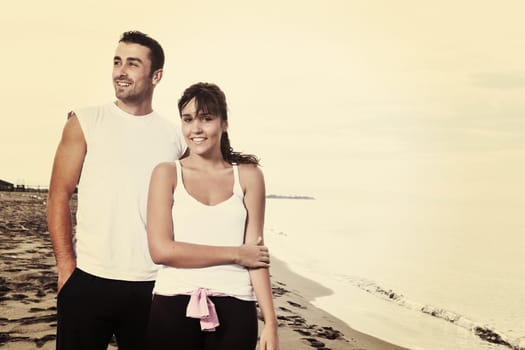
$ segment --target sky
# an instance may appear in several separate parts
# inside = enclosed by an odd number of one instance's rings
[[[522,1],[424,1],[408,0],[238,1],[93,1],[9,1],[0,14],[2,81],[0,88],[2,103],[0,150],[0,179],[29,186],[47,187],[54,154],[68,110],[114,100],[111,79],[112,57],[121,32],[132,29],[140,30],[159,40],[166,53],[165,74],[155,93],[154,108],[170,119],[178,120],[176,103],[185,87],[199,81],[215,82],[226,92],[230,113],[230,136],[234,149],[257,154],[261,159],[269,193],[347,196],[364,200],[371,198],[403,200],[413,198],[439,201],[509,203],[524,208],[525,148],[525,27],[521,24],[525,6]]]

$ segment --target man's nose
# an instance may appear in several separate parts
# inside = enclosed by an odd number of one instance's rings
[[[119,65],[121,66],[116,67],[116,75],[119,76],[127,76],[127,68],[125,64]]]

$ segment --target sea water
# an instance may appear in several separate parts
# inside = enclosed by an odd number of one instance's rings
[[[317,196],[315,200],[293,199],[267,199],[266,241],[273,255],[286,262],[293,271],[319,282],[332,290],[333,294],[316,298],[314,303],[347,323],[352,328],[396,344],[416,350],[452,349],[456,350],[525,348],[525,263],[523,258],[525,239],[519,206],[492,205],[488,206],[459,203],[435,206],[413,200],[401,202],[376,201],[368,197],[358,198],[347,196]],[[493,343],[507,342],[507,346]]]

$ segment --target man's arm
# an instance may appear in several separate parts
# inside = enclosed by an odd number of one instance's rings
[[[76,260],[73,247],[72,238],[72,222],[71,211],[69,203],[74,192],[80,176],[87,148],[85,139],[78,120],[75,114],[71,112],[65,125],[60,142],[55,155],[50,184],[49,188],[47,214],[48,220],[48,225],[57,265],[58,275],[58,292],[72,273],[76,266]]]

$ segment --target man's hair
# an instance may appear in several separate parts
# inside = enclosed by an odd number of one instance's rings
[[[149,57],[151,61],[151,75],[157,70],[163,68],[165,59],[164,52],[160,44],[154,39],[150,37],[146,34],[139,31],[127,31],[122,34],[119,42],[132,43],[138,44],[146,47],[150,49],[150,53]]]

